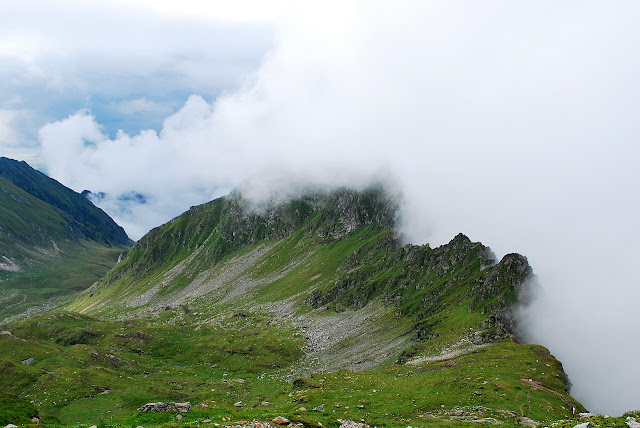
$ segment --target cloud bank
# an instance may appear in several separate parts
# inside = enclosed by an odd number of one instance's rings
[[[179,3],[156,0],[156,9],[142,7],[143,0],[128,1],[96,0],[89,2],[77,0],[3,0],[0,18],[0,107],[15,114],[13,131],[18,132],[21,139],[35,141],[37,136],[35,131],[44,124],[86,108],[99,116],[105,132],[113,137],[119,128],[134,133],[149,128],[159,128],[164,118],[179,109],[189,95],[196,92],[210,100],[222,92],[241,85],[247,72],[255,70],[264,55],[273,45],[273,25],[267,22],[222,21],[211,10],[223,11],[232,8],[221,5],[219,1],[201,4],[188,0]],[[3,140],[2,118],[0,118],[0,149],[11,148]],[[192,13],[177,13],[176,4],[183,10],[189,9]]]
[[[633,1],[604,2],[582,1],[465,2],[448,0],[424,2],[323,4],[322,8],[291,11],[279,24],[276,47],[242,89],[218,97],[212,104],[193,94],[178,112],[166,118],[160,131],[147,130],[131,136],[121,131],[111,139],[93,114],[84,110],[41,128],[39,136],[49,174],[75,189],[107,193],[100,204],[135,237],[193,205],[226,192],[249,179],[268,191],[295,181],[329,185],[358,183],[383,174],[392,178],[405,197],[403,230],[412,242],[442,244],[461,232],[490,246],[499,255],[514,251],[527,255],[545,291],[529,310],[527,327],[531,340],[546,345],[563,363],[574,385],[572,393],[590,409],[613,414],[640,407],[640,372],[637,368],[640,284],[637,264],[640,259],[640,174],[636,164],[640,158],[640,85],[640,29],[636,21],[640,4]],[[146,204],[127,204],[117,197],[135,192],[145,195]]]

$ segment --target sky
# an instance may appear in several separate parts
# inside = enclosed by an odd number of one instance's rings
[[[528,257],[543,291],[519,316],[530,341],[547,346],[562,362],[573,384],[572,394],[591,410],[612,414],[640,408],[639,336],[640,262],[640,84],[640,4],[634,0],[605,1],[491,0],[483,2],[450,0],[410,1],[244,2],[150,1],[106,2],[11,0],[3,2],[0,18],[0,149],[3,155],[25,160],[77,191],[92,190],[94,202],[115,218],[134,239],[191,207],[240,187],[257,199],[305,184],[361,186],[383,180],[403,195],[400,230],[408,242],[441,245],[460,232],[491,247],[498,256],[517,251]]]

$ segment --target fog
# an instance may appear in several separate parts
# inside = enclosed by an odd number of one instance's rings
[[[39,133],[43,160],[50,175],[76,190],[88,189],[107,194],[99,203],[135,238],[193,205],[226,193],[241,183],[258,197],[296,185],[356,185],[383,178],[403,193],[401,232],[413,243],[443,244],[460,232],[491,247],[498,256],[517,251],[527,256],[544,291],[522,317],[530,340],[547,346],[562,362],[574,386],[572,394],[591,410],[613,414],[640,407],[639,316],[640,204],[640,120],[640,50],[639,3],[632,1],[518,1],[461,2],[448,0],[423,2],[336,2],[289,11],[278,24],[275,47],[241,89],[224,94],[211,103],[196,94],[191,96],[179,111],[165,119],[161,129],[109,137],[94,114],[85,110],[44,126]],[[132,203],[121,195],[134,191],[144,196],[146,204]]]

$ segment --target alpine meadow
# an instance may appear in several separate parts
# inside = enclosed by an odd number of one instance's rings
[[[640,85],[640,2],[588,0],[328,0],[321,3],[285,0],[3,0],[0,4],[0,427],[105,428],[408,428],[451,427],[640,428],[640,310],[640,220]]]

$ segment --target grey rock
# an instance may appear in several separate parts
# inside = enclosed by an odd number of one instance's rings
[[[540,423],[536,421],[527,417],[522,417],[518,419],[523,426],[533,427],[537,427],[539,424]]]
[[[4,427],[5,428],[18,428],[17,426],[12,424],[9,424]]]
[[[574,426],[573,428],[587,428],[591,427],[591,422],[585,422]]]
[[[244,407],[245,405],[246,404],[240,401],[237,402],[233,404],[236,407]]]
[[[157,412],[164,412],[172,410],[182,413],[188,412],[191,406],[189,402],[180,403],[172,402],[166,402],[168,403],[160,402],[155,403],[148,403],[137,409],[137,411],[145,413],[150,411]]]
[[[264,406],[269,406],[271,403],[267,401],[262,401],[261,405]]]
[[[640,428],[640,423],[636,421],[636,419],[632,417],[628,417],[626,422],[624,423],[626,424],[628,428]]]
[[[30,365],[32,361],[33,362],[34,359],[31,357],[21,361],[22,364],[29,365]]]
[[[324,411],[324,407],[325,406],[322,405],[318,406],[314,408],[313,407],[313,411],[319,412],[323,412]]]

